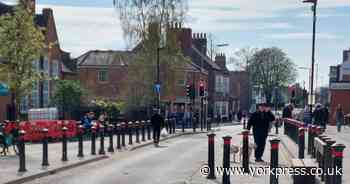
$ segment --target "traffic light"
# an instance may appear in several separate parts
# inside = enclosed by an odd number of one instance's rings
[[[201,97],[205,96],[205,89],[204,82],[202,81],[200,81],[199,90],[199,94]]]
[[[192,92],[191,88],[192,89],[191,85],[186,85],[186,95],[187,97],[191,97],[191,90]]]

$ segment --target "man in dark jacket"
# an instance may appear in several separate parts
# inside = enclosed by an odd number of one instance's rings
[[[282,118],[292,118],[292,110],[293,108],[291,104],[288,104],[283,110],[282,114]]]
[[[255,154],[256,162],[264,162],[262,159],[263,154],[265,149],[266,141],[268,134],[270,126],[270,123],[275,120],[275,118],[271,111],[267,106],[267,104],[260,104],[257,109],[257,111],[253,113],[250,119],[249,118],[247,129],[250,130],[252,126],[253,130],[254,141],[256,145]]]
[[[156,146],[158,146],[159,142],[160,135],[161,129],[161,127],[164,123],[164,119],[160,114],[158,109],[154,109],[153,115],[152,115],[151,119],[151,123],[153,127],[153,139]]]

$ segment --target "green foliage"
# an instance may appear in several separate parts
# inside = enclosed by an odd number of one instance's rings
[[[56,86],[56,90],[54,95],[52,99],[53,103],[53,105],[56,105],[62,112],[66,113],[70,113],[71,116],[74,113],[78,110],[82,103],[82,98],[86,93],[86,92],[82,87],[80,83],[81,82],[70,80],[61,80],[57,82]]]
[[[270,48],[266,48],[256,51],[255,53],[249,62],[248,68],[250,76],[251,82],[252,80],[253,85],[261,87],[266,97],[267,103],[271,102],[272,97],[275,87],[277,88],[287,86],[292,83],[296,80],[297,72],[296,66],[287,56],[281,49],[274,47]]]
[[[12,103],[16,106],[17,112],[19,112],[20,99],[28,94],[31,90],[35,81],[39,80],[44,77],[33,66],[33,62],[38,62],[38,59],[43,50],[44,38],[42,33],[35,25],[33,17],[22,5],[19,5],[14,8],[13,14],[8,14],[0,17],[0,57],[3,61],[0,65],[1,80],[7,83],[12,94],[13,99]]]
[[[120,112],[124,110],[125,106],[125,103],[120,101],[111,101],[102,99],[99,99],[95,100],[95,105],[102,111],[108,112],[107,113],[110,119],[117,119],[120,114]]]

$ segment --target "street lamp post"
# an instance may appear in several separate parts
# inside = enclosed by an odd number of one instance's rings
[[[312,57],[311,74],[310,91],[311,99],[309,103],[310,108],[309,109],[311,113],[312,111],[312,107],[314,92],[314,87],[313,89],[314,83],[314,74],[315,56],[315,41],[316,31],[317,9],[317,0],[304,0],[303,3],[313,3],[312,9],[313,13],[313,30],[312,47]]]

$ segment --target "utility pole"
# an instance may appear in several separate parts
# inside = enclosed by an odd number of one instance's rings
[[[313,27],[312,44],[312,55],[311,72],[311,83],[310,81],[311,86],[310,88],[311,102],[309,102],[310,109],[309,107],[310,113],[312,113],[312,107],[314,100],[314,75],[315,57],[315,42],[316,30],[317,12],[317,0],[304,0],[303,3],[311,3],[313,4],[312,8],[313,14]]]

